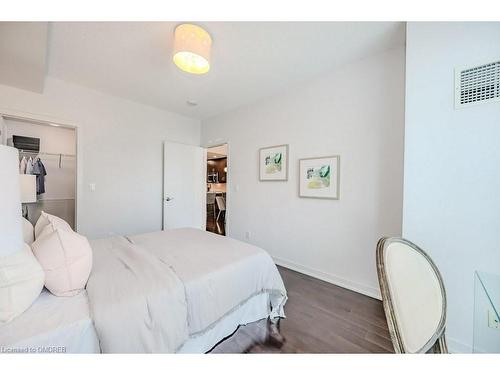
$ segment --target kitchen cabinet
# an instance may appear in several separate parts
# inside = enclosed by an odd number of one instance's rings
[[[207,183],[227,183],[227,157],[223,158],[207,160]]]

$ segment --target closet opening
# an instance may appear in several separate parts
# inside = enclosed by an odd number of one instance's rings
[[[76,196],[77,162],[76,158],[77,142],[76,128],[74,127],[29,119],[3,115],[0,129],[2,134],[1,140],[3,144],[17,148],[19,152],[19,168],[21,187],[22,215],[34,225],[38,219],[42,211],[59,217],[68,222],[73,229],[77,230],[76,213]]]
[[[207,148],[207,177],[206,182],[207,186],[206,203],[206,209],[207,215],[206,222],[206,230],[224,236],[226,235],[226,222],[227,218],[226,211],[227,191],[226,187],[228,182],[228,144],[223,144],[213,147]]]

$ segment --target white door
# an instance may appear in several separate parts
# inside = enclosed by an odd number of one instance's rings
[[[205,230],[206,224],[206,150],[200,147],[170,142],[164,142],[164,169],[163,198],[163,229],[169,229],[185,227],[192,227]]]

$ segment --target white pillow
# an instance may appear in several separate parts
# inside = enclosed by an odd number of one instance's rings
[[[56,229],[60,229],[66,231],[73,232],[73,230],[64,226],[62,226],[59,224],[50,223],[44,227],[39,233],[37,237],[37,239],[39,239],[46,235],[51,233],[55,231]]]
[[[56,216],[47,213],[42,211],[40,216],[35,225],[35,239],[37,239],[42,230],[49,224],[53,224],[55,227],[60,228],[67,230],[72,231],[71,226],[64,220]]]
[[[40,294],[44,284],[45,275],[40,265],[34,256],[29,246],[25,243],[23,249],[7,256],[0,257],[0,323],[8,322],[28,309]]]
[[[32,224],[27,220],[23,217],[22,219],[23,227],[23,234],[24,242],[29,245],[33,244],[34,238],[34,228]]]
[[[57,296],[71,296],[75,295],[85,288],[92,266],[92,251],[87,238],[72,231],[56,228],[55,230],[42,236],[38,237],[32,245],[33,252],[41,265],[45,273],[45,285],[50,292]]]

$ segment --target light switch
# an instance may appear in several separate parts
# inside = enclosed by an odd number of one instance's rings
[[[94,192],[96,188],[96,184],[94,183],[90,183],[89,185],[90,191]]]

